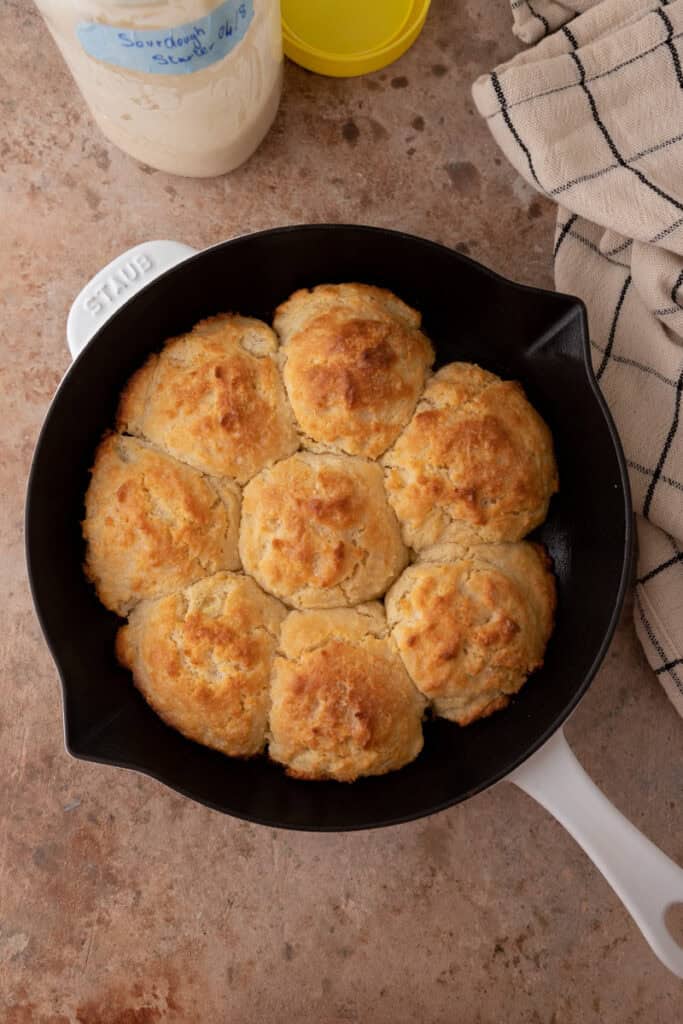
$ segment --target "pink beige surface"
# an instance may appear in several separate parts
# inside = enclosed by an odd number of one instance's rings
[[[526,797],[505,784],[434,818],[387,830],[345,835],[308,835],[273,831],[231,820],[185,801],[153,781],[128,772],[75,761],[64,752],[58,677],[34,617],[25,576],[22,541],[23,495],[31,454],[49,399],[68,363],[63,327],[71,300],[93,272],[125,248],[148,238],[174,238],[202,247],[236,233],[301,221],[347,221],[397,227],[444,242],[528,283],[549,285],[554,209],[530,191],[503,161],[472,106],[468,87],[475,75],[514,52],[506,1],[436,0],[421,40],[398,64],[365,79],[333,82],[287,66],[283,105],[273,132],[251,162],[228,178],[193,183],[150,171],[117,152],[99,136],[30,0],[8,0],[0,6],[0,38],[8,40],[0,80],[0,446],[0,561],[3,583],[3,626],[0,642],[0,1016],[1,1024],[292,1024],[633,1024],[672,1024],[680,1019],[681,985],[657,962],[608,886],[561,828]],[[641,656],[627,613],[600,674],[567,729],[576,752],[610,799],[670,855],[683,861],[680,820],[681,724]]]

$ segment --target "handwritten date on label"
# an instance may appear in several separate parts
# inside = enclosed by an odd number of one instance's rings
[[[136,30],[90,22],[80,23],[77,27],[78,40],[88,54],[98,60],[134,71],[157,74],[183,74],[202,70],[226,56],[246,34],[254,15],[253,0],[225,0],[209,14],[192,22],[166,29]]]
[[[84,299],[84,307],[95,318],[107,308],[117,303],[119,295],[144,276],[154,269],[154,262],[147,254],[140,253],[118,267]]]

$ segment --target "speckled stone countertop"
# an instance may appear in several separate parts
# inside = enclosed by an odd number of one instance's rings
[[[176,238],[200,248],[234,234],[297,221],[349,221],[396,227],[446,243],[523,282],[550,285],[553,206],[535,196],[502,159],[471,104],[470,83],[477,74],[515,52],[507,0],[434,0],[425,31],[410,53],[384,72],[358,80],[325,80],[288,65],[282,107],[273,130],[253,160],[229,177],[202,182],[174,178],[139,165],[110,146],[98,133],[30,0],[4,0],[0,7],[3,62],[0,72],[0,317],[2,396],[0,479],[3,627],[0,642],[0,1023],[5,1024],[261,1024],[414,1024],[656,1024],[681,1020],[681,985],[656,960],[609,887],[559,825],[522,793],[506,784],[428,820],[384,830],[345,835],[285,833],[240,823],[191,803],[138,774],[73,760],[64,751],[58,677],[33,614],[24,568],[22,521],[25,480],[38,430],[55,387],[68,364],[64,325],[70,302],[93,272],[127,247],[151,237]],[[671,856],[683,861],[682,834],[676,808],[681,723],[643,660],[627,613],[601,672],[566,730],[578,756],[612,801]]]

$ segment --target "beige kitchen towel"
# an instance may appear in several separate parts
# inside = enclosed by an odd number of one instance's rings
[[[530,49],[478,79],[473,88],[475,102],[502,150],[526,181],[559,204],[554,256],[556,288],[581,297],[587,306],[593,365],[624,445],[638,521],[639,548],[635,608],[635,625],[649,661],[678,711],[683,711],[683,0],[660,4],[649,0],[602,0],[549,34]],[[542,3],[538,0],[525,6],[554,25],[562,7],[569,15],[580,3]]]
[[[568,21],[595,4],[599,0],[564,0],[560,3],[553,0],[511,0],[511,5],[513,16],[513,31],[524,43],[533,43],[554,31]]]

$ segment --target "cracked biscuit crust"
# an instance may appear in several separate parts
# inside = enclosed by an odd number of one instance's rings
[[[263,593],[254,581],[242,574],[218,573],[179,592],[156,601],[142,603],[130,614],[129,623],[120,629],[117,639],[117,654],[122,664],[131,670],[137,687],[161,719],[188,737],[230,756],[250,757],[264,750],[270,698],[269,683],[280,626],[287,610],[275,599]]]
[[[148,439],[175,457],[208,474],[231,477],[242,484],[269,463],[293,453],[299,446],[299,438],[277,364],[277,338],[269,326],[257,320],[223,313],[198,323],[191,332],[169,341],[159,355],[152,355],[139,371],[132,376],[123,393],[118,411],[117,426],[121,431]]]
[[[97,450],[85,502],[86,515],[83,525],[83,535],[87,543],[85,569],[105,607],[123,616],[140,600],[161,596],[221,569],[235,569],[240,565],[237,545],[240,509],[240,489],[232,482],[212,480],[136,439],[113,434],[104,439]]]
[[[423,744],[421,723],[425,702],[412,683],[387,632],[386,616],[378,603],[355,608],[291,613],[282,625],[280,652],[275,660],[270,719],[270,757],[286,766],[288,774],[300,778],[351,781],[361,776],[382,774],[399,768],[416,758]]]
[[[380,596],[408,562],[408,553],[401,540],[398,522],[387,502],[380,466],[362,459],[338,455],[301,452],[259,473],[244,489],[239,547],[245,570],[253,575],[264,589],[297,608],[353,605]]]
[[[344,452],[374,458],[382,454],[395,439],[412,414],[435,355],[427,338],[419,331],[420,315],[386,290],[358,284],[320,286],[295,292],[276,312],[274,325],[283,342],[281,353],[285,386],[297,420],[310,442]]]
[[[545,519],[550,498],[559,487],[550,431],[516,382],[504,381],[472,364],[452,363],[439,370],[429,381],[413,418],[384,459],[388,497],[401,523],[405,542],[417,551],[444,541],[477,542],[518,541]]]
[[[473,547],[465,550],[449,544],[426,551],[420,562],[407,568],[386,596],[387,617],[400,655],[415,685],[432,703],[436,713],[464,725],[504,707],[523,684],[530,672],[542,666],[546,646],[552,630],[555,605],[555,585],[548,557],[541,546],[524,542]]]
[[[390,292],[370,286],[344,283],[295,292],[275,313],[276,333],[260,321],[231,314],[216,315],[169,342],[131,377],[121,395],[115,433],[105,437],[97,451],[85,505],[86,571],[106,607],[129,619],[117,637],[117,655],[152,708],[185,736],[231,756],[251,756],[265,749],[295,777],[346,781],[399,769],[421,750],[424,708],[464,725],[503,707],[542,660],[553,623],[556,590],[544,550],[519,540],[543,520],[558,482],[550,433],[519,387],[469,363],[452,363],[430,376],[434,353],[420,329],[420,315]]]

